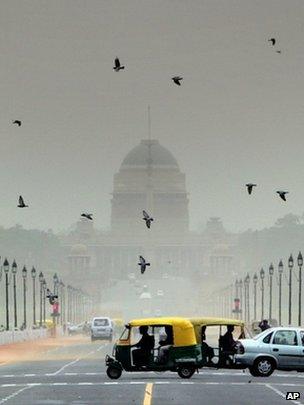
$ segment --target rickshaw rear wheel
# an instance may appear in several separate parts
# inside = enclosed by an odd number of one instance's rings
[[[179,368],[178,368],[177,372],[179,376],[180,377],[186,379],[187,379],[191,378],[195,371],[195,368],[190,366],[184,366]]]
[[[107,375],[110,379],[116,379],[120,378],[120,377],[122,373],[122,369],[118,367],[111,365],[109,365],[106,371]]]

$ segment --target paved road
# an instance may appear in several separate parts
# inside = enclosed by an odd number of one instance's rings
[[[189,380],[182,380],[174,373],[124,373],[118,381],[109,380],[105,372],[104,357],[107,352],[111,352],[111,346],[105,343],[97,342],[92,343],[88,340],[80,344],[57,348],[42,354],[40,360],[13,363],[0,365],[0,404],[32,405],[39,404],[47,404],[52,405],[61,404],[142,405],[189,405],[196,404],[211,405],[234,404],[238,405],[265,404],[286,404],[286,391],[297,391],[301,393],[301,401],[288,401],[297,404],[304,404],[304,374],[278,372],[269,378],[255,378],[248,374],[241,371],[225,371],[206,369],[195,375]]]

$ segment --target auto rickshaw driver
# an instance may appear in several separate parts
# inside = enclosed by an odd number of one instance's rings
[[[134,347],[138,348],[132,351],[134,365],[139,366],[143,366],[148,364],[150,355],[152,350],[153,350],[155,341],[154,336],[150,336],[148,333],[148,326],[144,325],[139,327],[139,331],[142,336],[138,343],[135,344],[130,347]]]

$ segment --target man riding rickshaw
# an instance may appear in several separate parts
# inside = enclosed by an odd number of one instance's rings
[[[241,320],[221,318],[203,317],[205,318],[188,318],[194,327],[197,343],[201,345],[202,357],[201,367],[205,366],[219,368],[241,368],[235,365],[234,360],[234,355],[236,354],[237,340],[246,337],[250,337],[249,333],[245,327],[245,323]]]
[[[162,317],[160,318],[136,319],[127,324],[123,333],[114,346],[112,356],[106,355],[107,374],[109,378],[116,379],[120,377],[123,370],[131,372],[134,371],[168,371],[177,372],[181,378],[190,378],[199,367],[202,359],[200,345],[197,344],[193,325],[187,319],[176,317]]]

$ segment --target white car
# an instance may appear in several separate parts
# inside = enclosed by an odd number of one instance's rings
[[[237,353],[235,356],[235,363],[238,365],[248,367],[250,372],[254,376],[259,376],[266,377],[271,375],[275,369],[282,370],[287,370],[304,371],[304,328],[290,327],[278,327],[268,329],[251,339],[240,339],[237,343]]]
[[[111,319],[107,317],[96,317],[92,319],[91,332],[91,340],[93,341],[99,339],[105,339],[111,341],[112,341],[113,335],[113,325]]]

